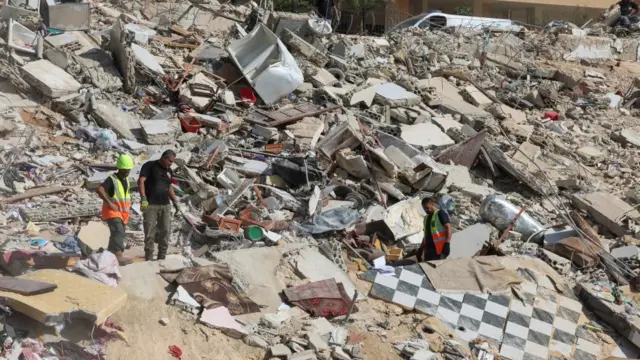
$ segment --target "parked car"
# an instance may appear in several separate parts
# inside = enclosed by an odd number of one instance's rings
[[[490,28],[505,31],[520,32],[524,27],[508,19],[491,18],[446,14],[431,11],[408,19],[396,25],[387,31],[388,33],[407,28],[429,28],[438,27],[442,28],[451,27],[458,27],[472,29]]]

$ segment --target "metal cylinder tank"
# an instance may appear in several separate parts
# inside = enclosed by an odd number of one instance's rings
[[[499,230],[505,230],[515,217],[520,212],[521,208],[508,201],[502,196],[494,195],[490,195],[485,198],[480,207],[480,215],[483,220],[490,223]],[[543,229],[543,225],[533,218],[525,211],[514,224],[512,230],[522,234],[522,240],[525,241],[531,236],[535,234],[530,241],[537,243],[542,243],[544,235]]]

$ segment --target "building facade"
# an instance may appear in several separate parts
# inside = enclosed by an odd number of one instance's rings
[[[611,1],[583,0],[444,0],[389,0],[385,8],[368,11],[363,13],[343,4],[342,9],[342,16],[339,31],[346,33],[356,33],[360,31],[361,25],[365,32],[372,34],[380,34],[392,26],[413,16],[432,10],[439,10],[445,13],[455,13],[461,9],[469,10],[474,16],[478,16],[510,19],[532,25],[543,26],[554,20],[565,20],[580,26],[591,20],[597,20],[602,12],[615,2]]]

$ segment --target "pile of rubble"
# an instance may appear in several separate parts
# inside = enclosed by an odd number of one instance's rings
[[[461,29],[408,29],[379,37],[333,34],[324,21],[308,15],[272,12],[252,4],[239,6],[196,1],[187,3],[90,3],[5,4],[0,12],[0,35],[6,46],[0,50],[0,132],[2,253],[4,316],[10,322],[13,310],[45,325],[61,328],[78,315],[100,329],[99,341],[81,345],[65,342],[88,358],[107,355],[107,341],[125,337],[127,329],[109,321],[116,311],[139,299],[170,301],[165,307],[184,313],[190,326],[198,322],[243,342],[232,345],[260,348],[259,356],[293,359],[438,358],[595,359],[639,353],[639,298],[640,192],[636,171],[640,153],[640,129],[637,125],[640,71],[634,39],[589,37],[599,28],[579,29],[563,26],[516,33]],[[102,204],[94,190],[114,171],[117,155],[128,152],[136,161],[129,180],[135,191],[142,164],[159,159],[164,150],[174,150],[173,187],[186,211],[173,219],[169,259],[118,266],[107,250],[109,228],[98,219]],[[433,196],[450,216],[453,232],[448,260],[418,263],[413,259],[423,241],[425,220],[421,200]],[[65,340],[42,341],[6,325],[3,331],[5,357],[28,353],[55,357]],[[138,257],[144,238],[139,192],[133,191],[133,216],[127,228],[127,253]],[[181,348],[167,342],[161,352],[180,357]],[[158,326],[173,327],[173,321],[162,317]],[[388,346],[372,347],[372,339]]]

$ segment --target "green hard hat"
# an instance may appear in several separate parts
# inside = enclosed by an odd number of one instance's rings
[[[134,162],[132,158],[127,154],[122,154],[118,157],[116,165],[117,169],[130,170],[134,167]]]

